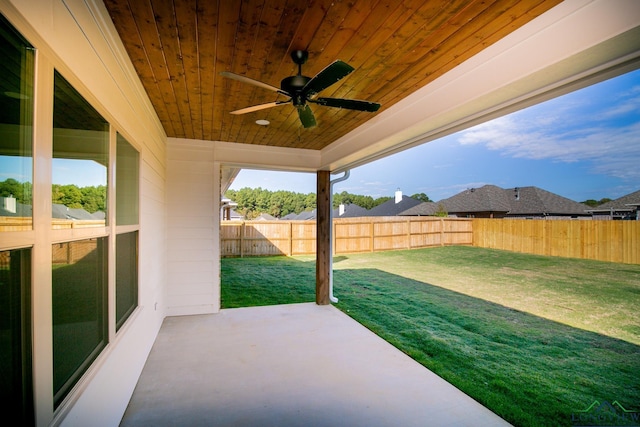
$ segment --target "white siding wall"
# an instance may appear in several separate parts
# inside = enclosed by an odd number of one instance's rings
[[[219,234],[220,166],[214,161],[214,144],[210,142],[169,138],[168,142],[167,193],[168,239],[167,245],[168,267],[166,298],[167,315],[197,314],[218,312],[220,305],[219,250],[218,238]]]

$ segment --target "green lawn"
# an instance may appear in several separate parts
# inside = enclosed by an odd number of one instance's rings
[[[530,255],[469,247],[443,247],[420,250],[385,252],[341,256],[334,258],[334,293],[339,299],[337,307],[513,424],[520,426],[571,426],[580,414],[595,401],[619,402],[625,409],[640,412],[640,319],[637,313],[640,301],[640,266]],[[267,258],[222,259],[222,300],[224,308],[315,301],[315,259],[308,257],[273,257]],[[582,423],[594,422],[583,414]],[[640,419],[626,424],[640,426]]]

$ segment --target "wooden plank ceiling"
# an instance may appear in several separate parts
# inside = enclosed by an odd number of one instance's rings
[[[561,0],[378,0],[103,0],[168,136],[175,137],[314,149],[321,149],[557,4]],[[320,96],[374,101],[382,105],[377,113],[360,112],[311,104],[318,126],[306,129],[301,126],[295,107],[289,104],[242,115],[231,115],[232,110],[288,98],[268,90],[221,76],[221,72],[230,71],[279,88],[282,78],[297,74],[297,67],[289,57],[292,50],[307,50],[310,57],[301,71],[310,78],[337,58],[356,68],[351,74],[321,92]],[[269,126],[256,125],[256,119],[270,120]]]

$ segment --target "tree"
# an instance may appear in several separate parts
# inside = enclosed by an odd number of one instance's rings
[[[61,204],[67,207],[72,208],[82,208],[82,204],[83,196],[81,191],[76,185],[72,184],[66,185],[62,185],[54,184],[52,187],[52,199],[53,203]]]
[[[295,212],[297,213],[301,212],[305,210],[312,210],[316,208],[317,206],[317,198],[315,193],[308,193],[305,198],[304,202],[304,206],[302,210]]]
[[[381,204],[385,203],[387,201],[392,199],[392,197],[386,196],[382,197],[380,197],[374,200],[374,202],[372,208]],[[370,209],[372,209],[371,208],[367,208]]]
[[[281,218],[291,213],[298,213],[312,210],[317,208],[317,198],[315,193],[304,194],[281,190],[273,192],[259,187],[254,189],[246,187],[239,190],[227,190],[224,195],[238,204],[235,210],[247,219],[252,219],[263,213],[268,213],[274,217]],[[391,197],[382,197],[375,199],[369,196],[351,194],[345,191],[333,195],[333,207],[336,208],[341,204],[355,204],[366,209],[370,209],[391,199]]]
[[[591,207],[595,207],[599,205],[598,201],[597,201],[593,199],[589,199],[582,202],[580,203],[587,205]]]
[[[424,193],[417,193],[413,195],[412,194],[411,198],[422,201],[423,202],[434,202]]]
[[[581,203],[585,204],[591,207],[596,207],[608,202],[609,202],[613,199],[606,198],[602,198],[602,199],[598,201],[593,199],[589,199],[582,202]]]
[[[435,214],[436,217],[447,217],[448,215],[448,213],[446,209],[442,203],[439,203],[436,211]]]
[[[88,212],[93,213],[99,211],[106,211],[106,186],[100,186],[94,186],[84,187],[80,189],[82,196],[82,208]]]
[[[9,197],[13,196],[18,203],[30,205],[32,198],[32,182],[20,182],[13,178],[9,178],[4,181],[0,182],[0,197]]]

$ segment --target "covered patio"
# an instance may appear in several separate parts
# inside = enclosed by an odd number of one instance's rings
[[[331,305],[307,303],[221,310],[218,314],[172,317],[165,318],[121,423],[122,427],[187,425],[192,426],[420,426],[428,425],[469,426],[493,426],[508,425],[505,421]]]
[[[24,229],[2,233],[0,250],[24,259],[12,304],[19,307],[12,330],[17,336],[7,348],[16,364],[16,413],[32,426],[192,425],[497,425],[503,421],[331,306],[331,177],[464,129],[633,70],[640,68],[640,2],[632,0],[448,1],[336,1],[0,0],[6,50],[4,63],[6,120],[0,123],[6,140],[2,156],[17,158],[24,187],[31,186],[33,211]],[[317,175],[316,304],[220,310],[220,229],[223,194],[242,168],[310,173]],[[101,179],[107,190],[106,220],[100,227],[53,229],[52,199],[57,160],[102,161]],[[101,253],[86,288],[78,304],[57,291],[73,282],[53,279],[53,248],[90,240]],[[89,316],[60,322],[85,336],[88,346],[75,335],[63,345],[53,339],[59,305]],[[282,82],[297,76],[309,81],[324,76],[283,103]],[[377,111],[340,108],[360,99],[381,104]],[[303,72],[290,59],[297,50],[310,53]],[[59,137],[71,135],[82,149],[61,149]],[[133,166],[118,173],[118,165],[129,164],[118,153],[128,146]],[[118,300],[131,290],[130,310],[118,311]],[[301,93],[312,106],[318,126],[311,126]],[[86,173],[73,176],[74,185],[85,186]],[[99,156],[83,153],[87,146],[96,145]],[[76,364],[68,367],[67,352],[72,349]]]

